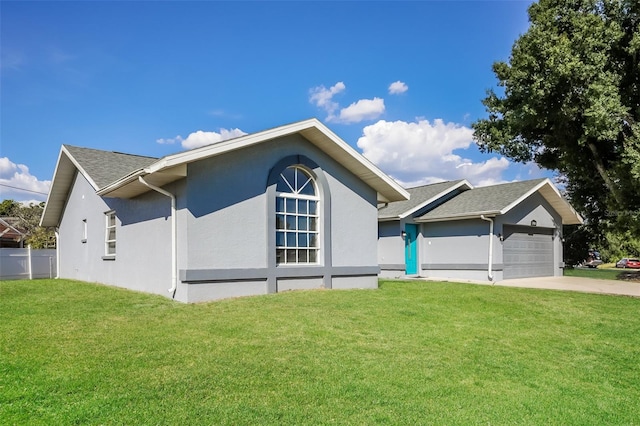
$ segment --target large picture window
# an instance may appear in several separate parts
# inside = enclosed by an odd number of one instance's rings
[[[115,256],[116,252],[116,215],[114,211],[105,213],[106,224],[105,243],[105,256]]]
[[[319,205],[320,201],[314,179],[306,170],[298,166],[291,166],[280,174],[276,188],[276,264],[318,264],[319,236]]]

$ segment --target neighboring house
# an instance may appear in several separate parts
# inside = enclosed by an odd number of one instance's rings
[[[19,219],[12,217],[4,217],[0,219],[0,248],[24,248],[24,243],[25,233],[19,229],[18,222],[19,224]]]
[[[504,279],[541,276],[560,276],[563,270],[562,226],[581,223],[582,219],[563,197],[548,178],[474,188],[465,180],[440,183],[407,189],[412,197],[408,200],[379,205],[379,219],[378,254],[382,277],[419,276],[446,279],[458,279],[480,281],[499,281]]]
[[[313,288],[376,288],[379,269],[376,252],[377,204],[409,199],[406,191],[317,120],[311,119],[217,143],[159,159],[62,145],[41,225],[58,227],[59,277],[103,283],[167,296],[186,302]]]

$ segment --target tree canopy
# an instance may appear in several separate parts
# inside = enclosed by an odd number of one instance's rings
[[[515,42],[508,62],[495,62],[493,67],[500,89],[490,90],[483,101],[489,116],[473,123],[474,136],[482,152],[498,152],[517,162],[535,162],[544,168],[557,171],[575,208],[594,226],[620,230],[634,229],[634,235],[640,234],[640,2],[636,0],[541,0],[529,7],[530,28]]]
[[[18,228],[26,234],[25,241],[34,248],[51,248],[55,247],[55,234],[53,229],[40,227],[39,224],[45,205],[44,201],[38,204],[31,203],[27,207],[13,200],[3,200],[0,204],[0,216],[14,217],[18,220],[17,223]]]

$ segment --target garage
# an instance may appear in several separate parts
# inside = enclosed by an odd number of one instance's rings
[[[508,225],[504,225],[503,258],[504,267],[503,272],[504,279],[520,278],[544,276],[554,276],[553,229],[526,226]]]

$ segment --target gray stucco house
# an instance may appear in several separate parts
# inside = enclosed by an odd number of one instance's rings
[[[563,274],[562,226],[581,223],[582,219],[548,178],[474,188],[465,180],[445,182],[408,189],[411,199],[381,204],[379,208],[378,259],[383,277],[418,276],[436,278],[493,282],[505,279],[541,276],[558,276]]]
[[[316,119],[310,119],[198,148],[159,159],[62,145],[41,225],[57,227],[60,277],[96,282],[165,295],[184,302],[192,302],[239,296],[271,293],[293,289],[326,288],[376,288],[379,270],[377,255],[378,204],[408,200],[407,191],[363,157]]]

